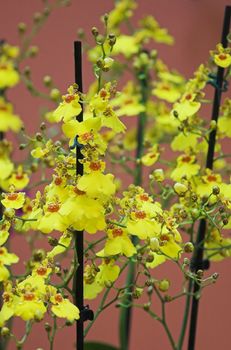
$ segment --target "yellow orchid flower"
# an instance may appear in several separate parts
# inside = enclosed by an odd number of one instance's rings
[[[196,160],[195,156],[191,155],[183,154],[185,155],[182,155],[177,158],[177,165],[175,169],[171,172],[171,178],[175,181],[180,181],[183,176],[187,176],[187,178],[190,178],[198,173],[201,165],[195,164],[195,160]]]
[[[15,132],[19,132],[23,124],[20,118],[16,115],[14,115],[13,111],[13,107],[11,103],[6,102],[4,98],[2,97],[0,97],[0,131],[5,132],[11,130]]]
[[[3,207],[8,208],[17,209],[22,208],[25,201],[25,194],[24,192],[20,192],[16,193],[12,192],[10,193],[4,194],[4,199],[0,202],[5,206]]]
[[[216,51],[211,51],[210,53],[213,59],[215,64],[220,67],[225,68],[229,67],[231,64],[231,57],[230,52],[231,50],[228,48],[224,48],[222,44],[220,42],[216,47]]]
[[[51,307],[52,312],[58,317],[63,318],[65,318],[70,321],[78,320],[80,317],[80,313],[78,308],[66,298],[62,298],[64,297],[59,293],[57,293],[57,294],[51,297],[50,300],[51,301],[53,305]]]
[[[0,89],[4,89],[6,88],[15,86],[19,81],[19,74],[15,69],[12,62],[8,61],[3,55],[0,60]]]

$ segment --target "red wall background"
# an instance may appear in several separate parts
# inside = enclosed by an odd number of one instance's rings
[[[147,14],[153,14],[161,25],[167,27],[176,40],[175,46],[169,47],[158,45],[160,55],[166,62],[171,67],[190,77],[199,64],[207,60],[209,50],[214,48],[220,40],[224,9],[227,1],[223,0],[138,0],[139,8],[136,17]],[[100,26],[99,17],[113,7],[113,0],[73,0],[71,7],[59,9],[55,11],[36,37],[33,43],[39,46],[40,52],[37,58],[30,63],[33,73],[33,80],[38,87],[42,87],[42,77],[47,74],[51,75],[62,92],[74,80],[73,65],[73,41],[77,39],[76,32],[81,26],[90,38],[90,31],[92,26]],[[230,293],[230,260],[220,263],[212,264],[211,272],[217,272],[221,275],[216,285],[207,288],[204,292],[200,306],[197,350],[230,349],[230,326],[231,322],[230,309],[231,304]],[[0,25],[0,37],[13,44],[18,44],[17,23],[22,21],[31,24],[33,13],[42,9],[40,0],[8,0],[1,2]],[[131,350],[147,349],[164,350],[171,349],[160,325],[153,321],[142,311],[135,311],[132,327]],[[16,111],[20,114],[26,125],[28,133],[35,131],[38,125],[38,109],[46,103],[38,99],[32,99],[21,84],[10,92],[10,99],[14,102]],[[118,344],[118,333],[117,328],[118,310],[113,307],[109,311],[104,313],[97,321],[94,328],[89,334],[89,339],[97,339]],[[176,302],[169,306],[168,318],[173,334],[177,335],[181,318],[183,302]],[[25,346],[25,350],[33,350],[39,348],[48,349],[45,332],[36,325],[33,334],[34,340]],[[74,334],[74,329],[68,329],[66,333],[62,330],[57,337],[55,349],[70,349],[72,342],[71,338]],[[93,77],[89,64],[84,62],[84,86],[87,87]],[[159,270],[156,274],[168,275],[171,279],[175,278],[175,270],[167,267]]]

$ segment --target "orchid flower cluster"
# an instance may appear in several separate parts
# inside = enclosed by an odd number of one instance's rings
[[[140,307],[163,325],[173,349],[181,350],[185,332],[184,327],[177,345],[163,316],[156,313],[153,301],[157,298],[165,309],[166,304],[180,298],[190,297],[193,293],[186,288],[191,280],[200,285],[200,293],[207,286],[215,282],[218,276],[215,272],[204,277],[203,270],[194,271],[190,270],[190,259],[194,249],[198,224],[201,219],[206,219],[207,229],[204,244],[204,257],[210,261],[219,261],[231,256],[231,239],[228,233],[231,226],[231,187],[224,139],[231,137],[230,126],[231,100],[226,98],[221,106],[218,123],[210,122],[203,117],[203,105],[211,102],[206,96],[207,86],[215,84],[214,75],[218,66],[225,69],[226,86],[230,76],[231,50],[219,44],[210,53],[209,61],[199,66],[191,79],[187,80],[178,72],[170,70],[160,57],[156,49],[150,49],[151,45],[158,43],[173,45],[174,39],[165,28],[161,28],[153,16],[144,17],[137,28],[132,28],[132,16],[137,5],[133,0],[119,0],[112,11],[103,17],[104,33],[93,27],[92,31],[95,47],[89,47],[81,30],[79,34],[91,61],[96,79],[86,94],[74,83],[68,87],[66,93],[60,98],[59,90],[51,86],[51,77],[45,77],[45,84],[51,88],[49,97],[57,103],[54,109],[46,112],[39,132],[20,145],[20,149],[29,151],[27,163],[16,165],[10,157],[12,146],[6,135],[2,135],[0,154],[1,173],[0,178],[2,213],[0,224],[0,280],[2,287],[2,307],[0,313],[1,337],[15,340],[18,349],[22,349],[34,323],[43,322],[52,350],[56,331],[75,322],[80,316],[80,311],[73,300],[74,294],[71,284],[78,268],[78,257],[76,252],[75,237],[78,231],[85,231],[84,270],[84,298],[88,301],[95,298],[101,300],[93,321],[89,322],[85,331],[86,335],[102,311],[114,304],[123,311],[133,307]],[[20,78],[20,72],[17,65],[18,48],[2,43],[0,53],[0,132],[5,133],[11,130],[16,133],[25,133],[21,119],[14,113],[12,105],[6,98],[6,90],[17,84]],[[13,232],[30,242],[32,250],[30,259],[26,262],[23,274],[15,275],[12,264],[18,263],[20,258],[8,248]],[[171,294],[171,285],[175,281],[165,277],[158,279],[155,272],[160,264],[175,264],[182,276],[182,284],[177,295]],[[217,136],[213,171],[205,167],[209,136],[216,128]],[[26,335],[19,341],[9,326],[9,320],[16,316],[27,322]],[[78,146],[82,155],[83,176],[76,174],[76,150]],[[134,278],[128,283],[121,282],[120,276],[129,270],[129,266],[135,267]],[[43,96],[32,85],[28,71],[22,78],[33,95]],[[125,73],[131,76],[119,90],[116,82]],[[33,172],[37,172],[38,182],[31,186],[30,181]],[[132,34],[123,34],[122,29],[126,23]],[[49,248],[44,249],[40,237],[49,243]],[[52,324],[44,321],[46,314],[53,320]],[[76,119],[83,111],[83,122]],[[50,130],[56,130],[52,139]]]

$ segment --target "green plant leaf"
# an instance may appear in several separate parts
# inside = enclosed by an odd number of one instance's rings
[[[119,349],[111,345],[103,343],[93,342],[86,342],[84,345],[84,349],[87,350],[119,350]]]

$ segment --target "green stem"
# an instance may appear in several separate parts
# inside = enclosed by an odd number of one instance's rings
[[[122,308],[120,315],[120,328],[119,326],[120,334],[120,350],[127,350],[129,345],[129,339],[131,323],[131,316],[132,306],[124,308]],[[138,121],[137,140],[137,144],[136,159],[140,160],[143,154],[144,146],[144,140],[145,128],[147,120],[147,116],[145,111],[139,114]],[[125,296],[124,296],[122,304],[130,305],[132,301],[132,297],[131,297],[134,280],[135,270],[135,264],[133,261],[129,261],[128,272],[126,282]],[[147,73],[146,75],[142,75],[142,79],[138,77],[141,85],[141,102],[145,107],[148,100],[148,78]],[[134,183],[137,187],[142,184],[142,164],[139,160],[138,164],[135,164],[134,179]],[[138,238],[134,236],[132,241],[135,246],[138,242]]]
[[[192,285],[192,280],[190,279],[188,287],[188,291],[186,297],[185,307],[184,311],[184,315],[182,323],[181,331],[178,342],[177,350],[181,350],[182,348],[185,336],[185,334],[187,326],[189,314],[190,308],[191,295]]]
[[[50,346],[49,350],[53,350],[54,348],[54,342],[55,336],[57,329],[57,323],[56,318],[54,315],[54,320],[53,327],[51,335],[49,335],[49,338]]]

